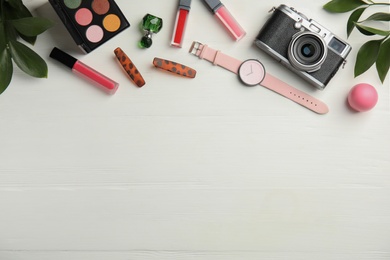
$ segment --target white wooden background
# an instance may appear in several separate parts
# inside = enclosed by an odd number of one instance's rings
[[[7,260],[157,260],[167,259],[256,260],[261,259],[318,260],[390,260],[390,155],[389,78],[381,85],[374,69],[357,78],[353,78],[353,66],[358,48],[366,39],[355,32],[348,41],[354,47],[345,70],[340,70],[325,91],[318,91],[285,69],[251,44],[272,7],[279,5],[280,1],[228,0],[222,1],[247,31],[247,36],[239,42],[233,42],[200,1],[193,1],[183,49],[169,47],[177,0],[116,1],[133,26],[88,55],[83,55],[75,45],[46,0],[23,0],[35,14],[54,19],[58,25],[39,37],[34,49],[45,58],[49,66],[49,79],[32,79],[16,69],[11,85],[0,97],[0,260]],[[233,74],[187,53],[193,40],[200,41],[240,59],[257,58],[262,60],[269,72],[326,102],[331,112],[324,116],[317,115],[261,87],[245,88]],[[53,46],[62,48],[82,61],[118,81],[121,87],[113,97],[106,96],[47,57]],[[299,1],[285,0],[285,4],[292,6],[330,29],[342,38],[346,39],[345,26],[348,15],[332,15],[321,9],[325,1]],[[355,113],[346,106],[346,96],[352,86],[365,81],[375,86],[379,94],[379,102],[371,112]],[[137,25],[147,12],[164,18],[164,29],[153,37],[154,45],[146,50],[139,49],[136,42],[142,37]],[[148,83],[141,90],[129,81],[114,59],[113,50],[120,46],[135,63]],[[154,57],[170,59],[195,68],[199,74],[192,80],[173,76],[155,69],[151,64]]]

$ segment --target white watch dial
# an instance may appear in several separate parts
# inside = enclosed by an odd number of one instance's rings
[[[258,62],[260,61],[254,59],[250,59],[243,62],[240,66],[238,73],[239,77],[243,83],[250,86],[254,86],[260,84],[264,78],[265,76],[265,69],[261,62]]]

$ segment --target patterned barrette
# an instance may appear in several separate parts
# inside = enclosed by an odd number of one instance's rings
[[[161,69],[168,71],[175,74],[190,78],[194,78],[196,75],[196,70],[193,69],[187,66],[169,60],[158,58],[154,58],[153,63],[154,66]]]
[[[118,47],[114,51],[115,54],[118,60],[126,72],[138,87],[143,87],[141,86],[145,85],[145,81],[140,73],[134,64],[130,59],[123,51],[122,49]]]

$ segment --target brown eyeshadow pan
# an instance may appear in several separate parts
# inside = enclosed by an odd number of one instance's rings
[[[109,11],[110,7],[110,4],[108,0],[93,0],[92,4],[92,8],[95,13],[100,15],[104,15],[105,14]]]

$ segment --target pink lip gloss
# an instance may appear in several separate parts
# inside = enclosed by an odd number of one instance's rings
[[[74,73],[79,75],[91,81],[95,85],[104,91],[109,94],[114,94],[118,88],[119,84],[88,66],[83,63],[70,55],[59,49],[54,47],[50,54],[50,57],[62,63],[68,67],[71,68]]]
[[[184,39],[184,34],[189,14],[191,2],[191,0],[179,0],[179,4],[177,13],[176,18],[175,24],[171,45],[177,47],[182,47],[183,37]]]
[[[228,31],[233,38],[237,41],[244,37],[246,33],[223,4],[218,0],[204,0],[205,2],[216,17],[221,21],[224,26]]]

